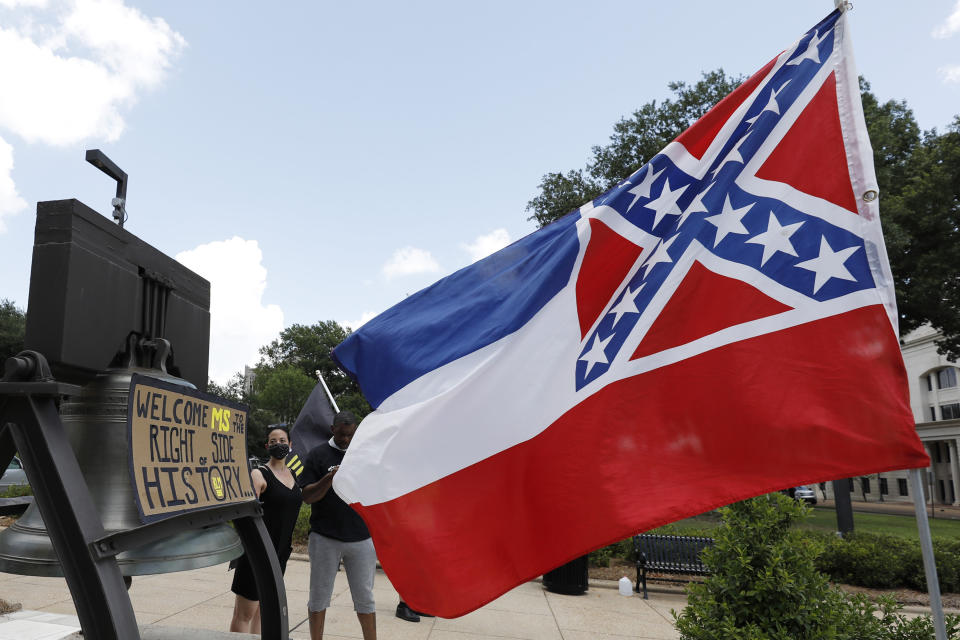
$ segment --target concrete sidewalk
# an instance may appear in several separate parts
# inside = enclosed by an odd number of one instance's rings
[[[593,583],[585,595],[567,596],[547,592],[538,581],[523,584],[479,610],[457,619],[424,618],[418,623],[410,623],[394,617],[398,596],[386,576],[378,570],[375,582],[378,637],[393,639],[441,640],[482,640],[512,638],[531,640],[573,640],[674,639],[679,637],[672,625],[671,608],[680,609],[687,604],[683,593],[651,592],[647,601],[638,595],[620,596],[614,583]],[[136,577],[129,592],[139,624],[227,631],[235,598],[229,589],[232,576],[224,564],[200,570]],[[0,640],[55,640],[79,629],[71,596],[63,579],[0,574],[0,598],[24,606],[21,613],[0,617]],[[292,639],[308,639],[307,610],[309,563],[290,559],[285,577]],[[362,638],[343,571],[336,578],[334,597],[326,618],[325,639]]]

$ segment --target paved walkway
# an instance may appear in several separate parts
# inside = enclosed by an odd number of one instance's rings
[[[378,570],[375,582],[378,636],[385,639],[462,640],[522,639],[529,640],[571,640],[678,639],[669,610],[684,608],[687,599],[682,593],[652,592],[646,601],[638,595],[620,597],[615,583],[593,584],[584,596],[565,596],[546,591],[538,581],[523,584],[483,608],[457,619],[423,618],[420,623],[410,623],[394,617],[398,596],[386,576]],[[229,589],[231,577],[224,564],[200,570],[136,577],[129,592],[139,624],[224,631],[229,627],[234,598]],[[0,616],[0,640],[51,640],[64,637],[79,628],[70,594],[63,579],[0,574],[0,599],[21,603],[25,611],[9,616]],[[309,639],[306,610],[309,563],[290,560],[285,577],[292,639]],[[361,638],[360,627],[353,609],[345,575],[341,570],[336,579],[334,597],[326,618],[325,639]]]

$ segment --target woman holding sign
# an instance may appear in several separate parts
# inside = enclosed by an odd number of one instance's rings
[[[301,504],[301,491],[290,471],[283,463],[289,451],[289,436],[284,428],[275,428],[268,433],[266,448],[270,455],[268,463],[251,471],[252,485],[263,507],[263,520],[275,548],[282,573],[292,550],[291,539]],[[231,590],[236,594],[235,606],[230,627],[230,632],[260,633],[260,619],[259,598],[253,573],[249,562],[244,554],[238,561]]]

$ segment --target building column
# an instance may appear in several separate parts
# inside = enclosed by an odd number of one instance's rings
[[[933,450],[933,443],[929,442],[924,442],[923,444],[930,460],[930,467],[928,468],[929,476],[933,478],[933,483],[929,482],[928,477],[923,477],[924,492],[927,493],[931,505],[936,504],[936,488],[935,457]]]
[[[951,475],[953,486],[953,500],[952,504],[955,506],[960,506],[960,501],[957,494],[960,489],[960,460],[958,460],[958,443],[957,439],[950,439],[948,442],[950,458]]]

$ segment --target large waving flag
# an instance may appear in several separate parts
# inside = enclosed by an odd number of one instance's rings
[[[781,53],[622,184],[566,217],[416,294],[364,325],[334,351],[340,365],[356,377],[375,410],[362,422],[334,482],[335,491],[362,514],[373,535],[380,562],[411,608],[449,617],[470,612],[516,585],[586,552],[647,529],[745,498],[790,486],[889,470],[923,467],[929,462],[914,429],[898,341],[895,297],[879,221],[876,183],[844,15],[835,11]]]

